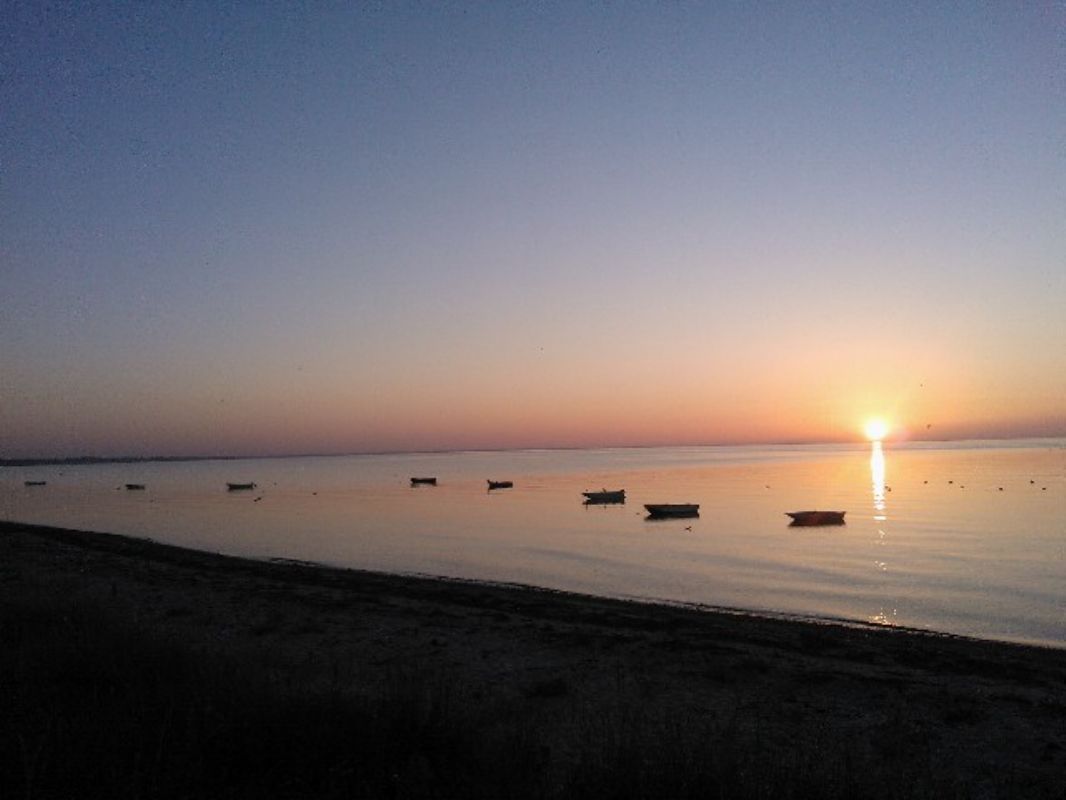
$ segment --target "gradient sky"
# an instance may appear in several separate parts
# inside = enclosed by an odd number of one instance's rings
[[[544,3],[222,4],[50,4],[7,2],[0,22],[0,457],[135,454],[231,454],[854,439],[869,415],[886,415],[903,437],[940,438],[1066,434],[1066,3]]]

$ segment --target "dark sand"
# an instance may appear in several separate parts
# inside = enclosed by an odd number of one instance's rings
[[[224,557],[118,536],[0,522],[0,599],[21,602],[45,592],[98,605],[143,629],[203,652],[251,654],[263,668],[302,681],[329,683],[357,674],[362,688],[392,680],[400,668],[446,677],[470,688],[473,701],[517,703],[532,717],[558,721],[557,739],[565,749],[566,728],[610,709],[667,719],[713,718],[740,730],[757,730],[761,741],[784,752],[816,736],[828,747],[845,741],[888,759],[922,760],[931,771],[975,796],[1002,796],[1003,775],[1016,796],[1066,797],[1066,651],[875,627],[812,622],[613,600],[527,588],[395,575]]]

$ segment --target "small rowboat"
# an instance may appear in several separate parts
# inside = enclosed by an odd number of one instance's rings
[[[646,504],[644,506],[648,513],[648,518],[658,519],[669,518],[699,517],[699,504]]]
[[[840,525],[844,524],[845,511],[816,511],[786,512],[786,515],[792,519],[791,525],[796,526],[811,526]]]
[[[45,486],[47,482],[42,480],[24,480],[24,486],[29,487],[41,486]]]
[[[145,490],[145,484],[129,483],[125,484],[125,489],[132,491]]]
[[[607,490],[605,489],[600,491],[591,491],[582,493],[585,498],[585,504],[616,504],[625,502],[625,490]]]
[[[237,483],[227,482],[228,491],[235,491],[252,490],[257,486],[254,482],[242,483]]]
[[[489,491],[497,489],[513,488],[513,481],[499,481],[487,480]]]
[[[437,486],[437,477],[412,477],[410,480],[410,485],[414,486],[426,485]]]

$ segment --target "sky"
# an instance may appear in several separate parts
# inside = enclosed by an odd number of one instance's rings
[[[871,415],[888,419],[896,439],[1066,435],[1066,2],[992,3],[235,3],[55,4],[5,3],[0,27],[0,458],[94,455],[224,455],[857,440]]]

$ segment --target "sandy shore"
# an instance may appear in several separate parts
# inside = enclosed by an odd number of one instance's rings
[[[936,773],[962,782],[976,796],[998,796],[994,788],[1004,773],[1029,796],[1061,796],[1066,782],[1066,651],[870,627],[825,624],[612,600],[542,590],[239,559],[109,535],[0,522],[0,597],[8,600],[49,593],[96,604],[144,629],[197,650],[251,653],[265,668],[306,681],[336,682],[339,668],[368,686],[391,679],[399,668],[446,676],[474,689],[471,697],[522,704],[530,714],[573,720],[620,704],[641,714],[710,716],[752,730],[785,752],[801,737],[858,742],[887,758],[925,758]]]

